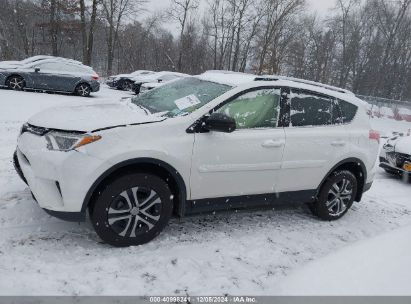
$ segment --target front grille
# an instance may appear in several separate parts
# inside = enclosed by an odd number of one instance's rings
[[[27,132],[38,136],[43,136],[48,133],[50,132],[50,130],[46,128],[34,126],[27,123],[25,124],[24,124],[22,128],[21,133],[22,134]]]

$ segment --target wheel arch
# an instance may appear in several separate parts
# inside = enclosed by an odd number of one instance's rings
[[[26,81],[26,77],[25,77],[21,74],[17,73],[13,73],[9,75],[8,75],[5,80],[5,84],[7,85],[10,78],[15,77],[20,77],[25,81]]]
[[[351,172],[356,176],[358,183],[358,190],[356,196],[355,201],[360,202],[362,198],[363,193],[367,178],[367,170],[364,162],[357,158],[349,158],[344,160],[343,160],[338,163],[327,173],[325,177],[320,184],[317,190],[317,196],[326,181],[333,172],[340,170],[347,170]]]
[[[187,189],[184,180],[178,171],[174,167],[163,161],[152,158],[137,158],[121,162],[106,170],[92,185],[88,191],[84,199],[81,212],[85,212],[90,203],[94,200],[95,196],[104,185],[108,183],[115,176],[127,172],[141,172],[154,174],[160,177],[168,183],[174,196],[174,211],[178,216],[183,217],[185,212],[185,204],[187,197]]]

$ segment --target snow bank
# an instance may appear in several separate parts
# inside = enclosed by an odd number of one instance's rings
[[[280,293],[284,295],[321,295],[326,296],[341,295],[374,296],[379,295],[383,296],[398,295],[411,295],[411,254],[411,243],[410,239],[411,233],[411,225],[369,240],[352,245],[326,257],[315,261],[289,275],[280,286]]]

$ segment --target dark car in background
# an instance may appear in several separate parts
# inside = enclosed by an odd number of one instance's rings
[[[136,77],[143,77],[155,74],[155,72],[144,70],[139,70],[129,74],[122,74],[110,76],[107,80],[106,83],[109,87],[114,89],[128,91],[126,90],[131,90]]]
[[[80,96],[87,97],[93,92],[97,92],[100,88],[99,77],[95,71],[90,67],[80,64],[70,60],[66,60],[57,58],[38,60],[33,62],[13,65],[0,65],[0,87],[6,87],[10,89],[20,91],[26,89],[51,92],[73,93]]]
[[[141,92],[150,90],[163,85],[166,83],[182,78],[187,77],[191,76],[190,75],[181,73],[165,71],[161,71],[163,72],[158,72],[151,75],[136,77],[133,84],[132,89],[135,94],[140,94]],[[151,85],[147,85],[143,90],[142,85],[144,84],[149,84]]]

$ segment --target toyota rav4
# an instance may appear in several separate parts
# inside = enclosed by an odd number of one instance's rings
[[[120,103],[63,107],[49,109],[34,116],[22,127],[14,160],[17,172],[28,185],[40,207],[52,215],[62,219],[76,221],[85,220],[87,210],[97,234],[106,242],[115,246],[127,246],[147,243],[160,233],[173,215],[180,217],[196,213],[252,207],[266,207],[278,203],[307,203],[314,215],[324,220],[336,220],[345,215],[355,201],[359,202],[373,182],[379,145],[379,134],[371,129],[364,102],[358,99],[349,91],[304,80],[274,76],[258,77],[246,74],[212,71],[201,75],[182,79]]]

